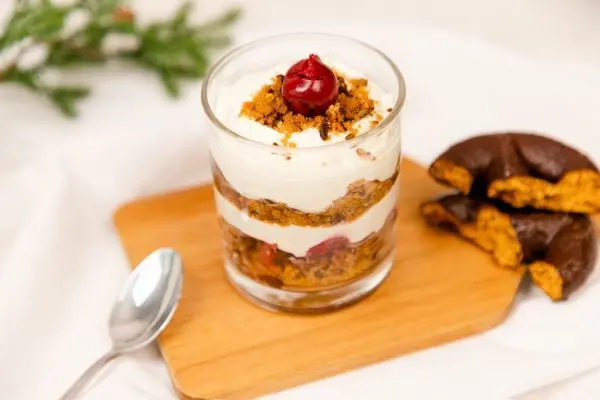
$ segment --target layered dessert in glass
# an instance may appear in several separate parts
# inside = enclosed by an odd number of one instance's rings
[[[215,127],[209,141],[214,180],[214,195],[223,237],[225,267],[229,280],[243,295],[268,308],[290,311],[327,311],[360,299],[372,291],[384,280],[392,266],[396,241],[395,226],[401,155],[400,124],[399,114],[404,100],[404,82],[398,68],[380,51],[352,39],[337,36],[313,34],[293,34],[259,40],[236,49],[225,56],[211,69],[203,85],[202,98],[205,111]]]

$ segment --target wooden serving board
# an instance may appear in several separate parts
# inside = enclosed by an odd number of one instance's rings
[[[185,270],[183,295],[173,320],[159,339],[159,344],[177,390],[183,399],[250,399],[484,331],[500,323],[506,317],[524,272],[496,268],[488,255],[460,239],[427,226],[419,216],[418,204],[443,189],[428,178],[424,168],[406,159],[402,164],[398,222],[398,249],[394,269],[382,286],[365,300],[334,313],[311,316],[280,314],[264,310],[244,299],[228,284],[223,267],[220,234],[216,219],[211,186],[204,186],[139,200],[124,206],[115,214],[115,223],[131,265],[135,265],[156,248],[167,245],[181,253]]]

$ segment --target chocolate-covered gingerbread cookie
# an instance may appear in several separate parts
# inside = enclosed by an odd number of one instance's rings
[[[576,289],[581,286],[594,268],[596,257],[597,241],[593,224],[588,216],[579,214],[541,212],[534,210],[518,210],[501,204],[473,199],[463,194],[452,194],[428,202],[422,205],[421,210],[425,219],[432,225],[454,231],[490,253],[500,265],[509,268],[515,268],[522,264],[529,264],[529,270],[533,280],[550,298],[556,301],[566,299]]]
[[[429,168],[430,175],[439,182],[457,189],[466,194],[476,194],[499,199],[517,208],[529,206],[539,209],[566,212],[595,213],[600,210],[600,173],[594,163],[583,154],[572,148],[553,139],[535,134],[517,133],[497,133],[473,137],[452,146],[435,160]]]

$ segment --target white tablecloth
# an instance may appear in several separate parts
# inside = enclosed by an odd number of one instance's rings
[[[199,104],[198,83],[188,86],[181,101],[168,101],[153,75],[116,65],[109,69],[74,72],[67,79],[93,82],[94,96],[81,105],[81,118],[67,121],[42,101],[19,89],[0,86],[0,219],[0,398],[10,400],[56,399],[80,372],[109,346],[106,323],[112,299],[129,269],[110,219],[117,206],[136,197],[210,180],[206,151],[206,133],[209,127]],[[399,65],[407,79],[408,97],[404,112],[405,154],[426,163],[449,144],[470,134],[497,129],[529,129],[549,133],[587,151],[600,163],[600,112],[600,74],[585,66],[557,66],[528,61],[478,42],[396,24],[362,24],[337,22],[330,27],[307,19],[299,21],[283,21],[257,31],[258,21],[246,21],[237,29],[238,41],[277,32],[315,28],[355,36],[383,48]],[[269,399],[391,399],[504,398],[600,364],[600,327],[595,317],[600,301],[600,288],[594,275],[585,289],[566,304],[552,304],[536,291],[522,293],[507,321],[489,333],[269,396]],[[85,399],[175,399],[166,370],[154,348],[115,361]],[[584,398],[598,398],[590,384]]]

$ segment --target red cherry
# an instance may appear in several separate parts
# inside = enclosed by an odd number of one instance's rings
[[[307,257],[315,257],[324,256],[332,254],[336,250],[341,249],[347,246],[350,242],[348,238],[344,236],[335,236],[330,238],[329,238],[318,244],[310,248],[306,253]]]
[[[267,244],[265,243],[261,245],[259,252],[259,259],[261,263],[265,266],[269,267],[274,265],[274,259],[277,252],[277,244]]]
[[[325,65],[317,55],[311,54],[309,58],[301,60],[290,67],[284,78],[282,88],[282,95],[285,103],[293,112],[301,114],[305,116],[323,115],[329,106],[335,103],[339,90],[339,86],[337,78],[332,70]]]

